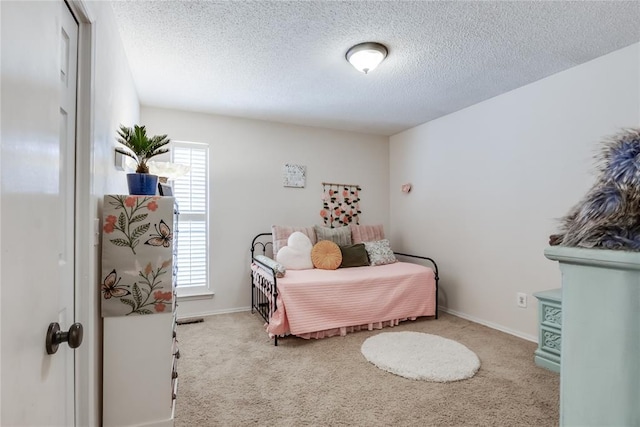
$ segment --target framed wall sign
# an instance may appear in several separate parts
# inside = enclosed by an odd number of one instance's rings
[[[305,187],[306,181],[306,166],[302,165],[290,164],[285,164],[283,168],[283,187],[292,187],[301,188]]]

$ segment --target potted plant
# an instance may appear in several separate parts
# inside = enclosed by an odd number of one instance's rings
[[[165,135],[158,135],[148,138],[145,126],[140,126],[136,125],[132,128],[120,125],[117,141],[126,148],[115,147],[117,152],[134,159],[137,163],[135,173],[126,174],[129,188],[130,195],[155,195],[158,178],[156,175],[149,174],[149,169],[147,163],[150,158],[169,152],[169,148],[162,148],[170,143],[170,139]]]

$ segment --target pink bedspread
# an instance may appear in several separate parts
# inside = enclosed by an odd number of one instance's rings
[[[398,262],[389,265],[348,268],[333,270],[312,269],[308,270],[288,270],[285,277],[278,279],[278,289],[277,310],[272,317],[267,329],[269,333],[277,335],[290,333],[298,336],[318,338],[335,334],[309,334],[314,332],[355,327],[360,330],[362,325],[369,325],[370,330],[376,323],[380,328],[384,324],[396,325],[399,320],[435,315],[435,276],[432,269],[413,263]]]

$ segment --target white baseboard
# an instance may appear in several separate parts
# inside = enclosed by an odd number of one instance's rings
[[[439,306],[439,310],[465,319],[486,326],[515,336],[526,340],[531,341],[537,344],[538,342],[538,337],[534,336],[510,329],[501,325],[486,321],[487,320],[480,319],[455,310],[450,309],[446,307]]]
[[[241,307],[237,308],[200,312],[190,312],[185,315],[178,315],[177,319],[180,320],[186,319],[190,319],[196,317],[201,317],[215,315],[220,314],[224,314],[242,312],[250,311],[251,307]]]

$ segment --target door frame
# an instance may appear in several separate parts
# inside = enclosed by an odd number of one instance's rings
[[[77,85],[75,189],[75,233],[74,312],[75,322],[83,323],[85,330],[83,345],[74,352],[75,380],[74,404],[76,426],[100,425],[101,413],[101,323],[96,301],[97,255],[96,251],[98,226],[97,219],[97,208],[92,205],[93,174],[94,170],[93,158],[94,92],[95,34],[94,24],[95,18],[91,12],[86,0],[65,0],[78,23],[78,62]]]

